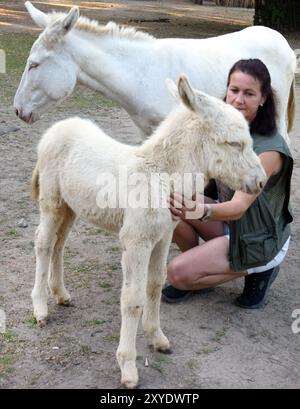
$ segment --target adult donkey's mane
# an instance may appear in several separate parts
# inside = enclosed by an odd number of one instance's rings
[[[150,34],[140,31],[138,31],[134,28],[121,25],[117,24],[112,21],[109,22],[105,25],[100,25],[98,21],[89,19],[88,17],[80,16],[74,28],[79,31],[95,34],[101,36],[106,36],[108,35],[115,38],[122,38],[131,39],[135,41],[153,41],[157,39]],[[63,19],[68,14],[60,12],[53,12],[47,15],[50,17],[50,25],[60,19]]]

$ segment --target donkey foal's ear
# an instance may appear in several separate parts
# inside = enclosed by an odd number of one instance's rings
[[[166,86],[171,95],[176,99],[180,101],[181,101],[181,99],[179,95],[177,86],[176,85],[172,79],[168,78],[165,81]]]
[[[196,107],[196,101],[195,94],[190,84],[188,79],[186,75],[181,75],[179,78],[177,87],[181,101],[191,110],[195,111]]]

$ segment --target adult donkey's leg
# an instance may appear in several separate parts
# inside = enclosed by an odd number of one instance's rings
[[[146,287],[148,267],[152,248],[151,243],[142,240],[138,241],[136,236],[123,235],[121,230],[120,238],[124,249],[122,257],[123,282],[121,296],[121,313],[122,317],[119,347],[117,351],[117,358],[121,371],[121,383],[128,388],[135,388],[138,382],[138,375],[136,365],[136,337],[138,325],[146,297]]]
[[[66,205],[61,209],[61,220],[59,229],[57,233],[57,236],[52,255],[48,278],[48,284],[52,294],[56,300],[57,304],[64,305],[69,305],[71,299],[70,295],[66,289],[64,285],[64,276],[63,261],[64,247],[69,233],[72,227],[76,217],[74,212]]]
[[[143,325],[145,331],[148,337],[151,348],[152,347],[156,350],[167,353],[170,352],[170,347],[168,339],[163,333],[160,327],[160,308],[161,290],[166,278],[167,268],[167,258],[172,237],[173,231],[171,231],[166,233],[162,239],[156,245],[153,251],[150,259],[148,276],[147,291],[147,298],[142,317]]]
[[[51,257],[56,239],[56,235],[61,222],[61,215],[59,209],[53,208],[50,205],[44,208],[42,204],[40,207],[40,223],[37,229],[35,239],[36,269],[35,283],[31,294],[34,310],[34,315],[39,326],[45,325],[48,312],[47,303],[48,294],[47,293],[47,279]]]

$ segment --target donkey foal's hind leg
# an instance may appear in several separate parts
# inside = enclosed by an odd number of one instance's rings
[[[60,225],[61,217],[58,209],[52,208],[50,206],[45,209],[44,210],[41,204],[40,213],[40,224],[36,232],[35,241],[36,267],[35,283],[31,294],[34,310],[34,315],[39,326],[44,326],[46,322],[46,318],[48,313],[47,302],[48,295],[47,292],[47,279],[51,257],[56,239],[56,235]]]
[[[60,225],[59,229],[57,233],[57,237],[52,254],[50,268],[49,267],[48,284],[51,292],[55,299],[57,304],[66,306],[70,304],[71,299],[70,295],[66,289],[64,285],[64,274],[63,261],[64,247],[70,231],[74,223],[75,219],[75,214],[67,205],[61,209],[61,218]]]

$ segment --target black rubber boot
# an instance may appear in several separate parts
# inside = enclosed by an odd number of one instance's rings
[[[245,284],[243,292],[236,300],[236,303],[239,307],[249,309],[255,309],[263,307],[267,302],[269,291],[271,286],[278,274],[279,270],[279,266],[261,273],[254,273],[249,275],[245,277]]]

